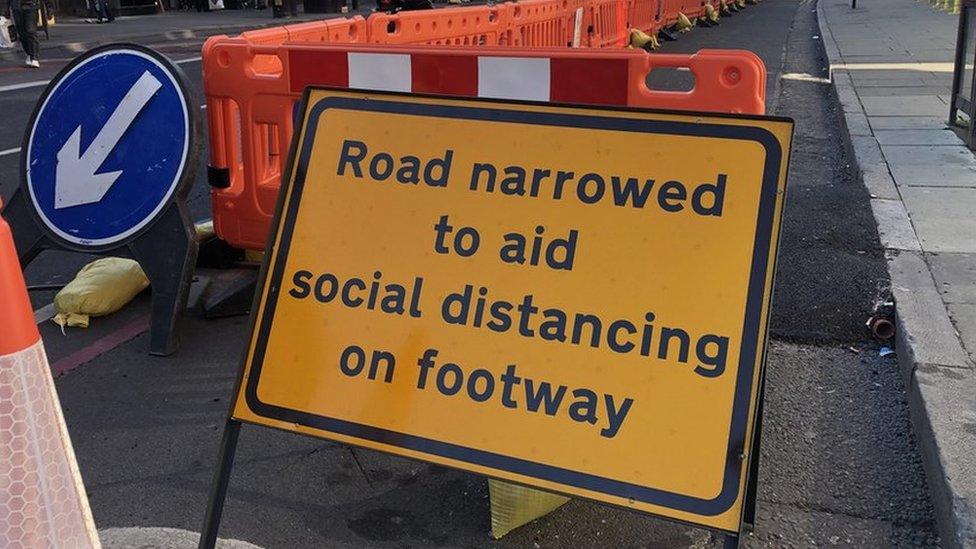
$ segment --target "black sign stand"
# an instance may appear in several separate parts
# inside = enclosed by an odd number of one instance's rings
[[[132,44],[110,44],[92,50],[74,60],[61,70],[39,99],[28,123],[23,141],[20,167],[21,185],[0,212],[11,226],[21,265],[25,267],[44,249],[58,249],[91,254],[130,257],[139,263],[149,280],[152,291],[152,305],[149,352],[153,355],[165,356],[174,353],[177,347],[176,324],[185,307],[199,247],[186,204],[186,197],[194,181],[201,148],[198,105],[182,71],[165,56],[149,48]],[[49,229],[39,216],[27,190],[27,154],[32,129],[45,101],[56,83],[87,58],[108,49],[139,50],[161,62],[175,78],[186,102],[189,126],[186,161],[175,190],[169,201],[141,231],[116,243],[104,246],[86,246],[66,241]]]
[[[213,479],[199,544],[199,549],[213,549],[216,543],[225,500],[236,452],[241,425],[242,423],[230,417],[226,421],[220,444],[217,467]]]

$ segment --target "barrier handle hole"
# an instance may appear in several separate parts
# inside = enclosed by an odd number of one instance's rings
[[[646,79],[647,86],[653,91],[680,92],[691,92],[695,87],[695,76],[687,67],[659,67],[651,70]]]
[[[229,52],[225,50],[220,50],[217,54],[217,61],[218,65],[222,68],[228,68],[231,64],[231,56]]]

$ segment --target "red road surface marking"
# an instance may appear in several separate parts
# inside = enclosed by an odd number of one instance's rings
[[[150,314],[144,314],[118,329],[104,336],[83,348],[51,364],[52,376],[58,377],[80,365],[90,361],[102,354],[111,350],[141,334],[148,329],[150,322]]]

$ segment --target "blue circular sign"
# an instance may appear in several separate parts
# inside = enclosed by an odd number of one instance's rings
[[[153,52],[136,46],[119,45],[98,49],[72,63],[49,87],[29,129],[24,159],[26,188],[40,221],[59,239],[77,247],[103,248],[118,244],[135,235],[157,218],[179,187],[186,169],[191,145],[193,120],[187,95],[171,64]]]

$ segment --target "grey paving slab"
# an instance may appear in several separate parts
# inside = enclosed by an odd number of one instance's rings
[[[886,40],[874,40],[857,43],[852,43],[847,40],[842,39],[839,48],[845,59],[858,59],[878,57],[894,57],[894,59],[899,61],[904,59],[905,52],[900,52],[896,52],[897,45],[895,45]],[[897,53],[901,55],[892,55]]]
[[[911,218],[923,250],[927,252],[953,252],[976,253],[976,189],[957,188],[902,187],[901,194]]]
[[[870,53],[860,53],[862,52],[850,53],[849,49],[842,47],[839,49],[843,55],[846,62],[850,64],[873,63],[900,63],[917,61],[912,57],[908,56],[906,52],[902,51],[880,50]]]
[[[879,130],[873,132],[880,145],[930,145],[934,146],[947,145],[964,146],[963,141],[952,131],[947,129],[937,130],[910,130],[906,129],[892,130]]]
[[[976,254],[952,253],[927,254],[926,258],[937,286],[944,301],[950,304],[971,304],[976,305]]]
[[[854,67],[848,67],[856,85],[896,85],[900,83],[909,83],[913,85],[938,85],[944,80],[948,80],[951,84],[951,73],[943,77],[939,77],[927,71],[920,71],[904,69],[865,69]]]
[[[954,48],[949,50],[942,48],[944,49],[939,49],[919,51],[914,51],[910,52],[914,60],[921,62],[938,62],[953,58],[954,56]]]
[[[892,167],[893,174],[895,166],[943,166],[947,165],[971,167],[976,167],[976,159],[968,148],[964,146],[900,145],[888,144],[882,144],[881,148],[886,160]]]
[[[873,116],[868,118],[871,126],[874,130],[915,129],[942,129],[946,128],[946,117],[906,116]]]
[[[892,254],[888,262],[892,291],[896,304],[898,324],[898,336],[899,362],[906,360],[906,372],[911,373],[910,363],[939,364],[961,368],[969,365],[969,359],[956,335],[927,264],[920,253],[902,251]]]
[[[922,95],[920,96],[885,97],[862,97],[861,101],[868,116],[881,115],[932,116],[946,115],[946,105],[938,97]]]
[[[858,88],[858,95],[865,97],[897,97],[904,96],[935,95],[949,91],[951,90],[948,86],[931,86],[921,85],[917,86],[877,86]]]
[[[851,73],[853,78],[862,83],[877,85],[877,81],[909,82],[918,81],[922,85],[939,85],[943,82],[952,82],[952,67],[950,63],[943,64],[923,63],[910,63],[905,65],[891,64],[878,64],[874,65],[862,64],[843,64]],[[922,70],[917,67],[943,68],[946,70]]]
[[[976,360],[976,304],[966,303],[951,303],[947,305],[950,317],[959,335],[964,347],[972,359]]]
[[[933,186],[944,187],[976,188],[976,167],[968,164],[923,165],[896,164],[890,166],[891,173],[897,185],[901,187],[929,187]]]

